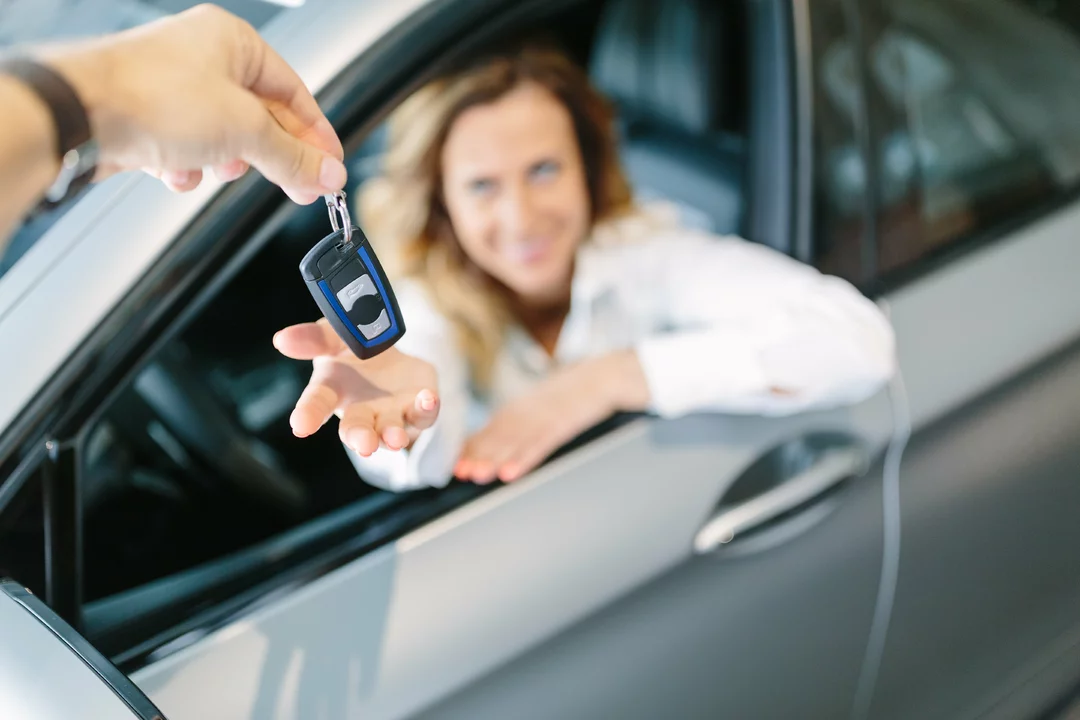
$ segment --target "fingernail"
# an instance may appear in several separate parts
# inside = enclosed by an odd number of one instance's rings
[[[321,185],[328,190],[335,191],[344,187],[347,179],[347,172],[343,163],[329,156],[325,156],[322,161],[319,179]]]
[[[192,174],[188,171],[177,171],[166,174],[165,178],[171,189],[176,190],[184,188],[189,182]]]
[[[289,422],[290,426],[295,436],[300,437],[305,436],[298,431],[298,426],[300,423],[299,411],[295,410],[290,414]]]
[[[435,408],[436,401],[434,395],[428,391],[421,391],[419,398],[419,402],[421,410],[429,411]]]

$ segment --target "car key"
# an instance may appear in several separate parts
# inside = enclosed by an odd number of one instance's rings
[[[301,274],[318,307],[339,336],[358,358],[367,359],[375,356],[394,345],[405,334],[405,325],[391,286],[375,253],[362,231],[352,223],[345,200],[345,192],[325,196],[333,232],[308,251],[300,265]]]

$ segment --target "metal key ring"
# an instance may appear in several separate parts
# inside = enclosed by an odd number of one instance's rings
[[[324,196],[328,209],[331,225],[335,232],[344,228],[344,244],[351,242],[352,234],[352,224],[346,201],[346,195],[344,191],[338,191],[338,192]]]

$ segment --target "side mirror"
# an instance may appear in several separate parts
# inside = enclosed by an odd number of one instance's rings
[[[28,720],[50,720],[62,718],[93,718],[103,720],[165,720],[164,716],[137,687],[67,623],[27,589],[9,580],[0,580],[0,686],[0,718],[18,718]]]

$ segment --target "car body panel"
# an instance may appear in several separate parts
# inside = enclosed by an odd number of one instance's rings
[[[774,420],[703,415],[670,421],[638,420],[548,465],[521,482],[487,495],[302,589],[303,603],[291,595],[254,615],[133,674],[133,679],[171,719],[224,717],[214,703],[233,711],[253,705],[250,681],[200,695],[199,684],[233,666],[239,652],[246,652],[244,663],[260,663],[260,637],[277,653],[280,644],[303,644],[302,658],[293,660],[306,690],[299,702],[283,696],[272,712],[306,718],[319,703],[356,708],[357,717],[404,717],[488,671],[690,556],[693,536],[724,491],[752,461],[772,446],[819,431],[847,432],[862,437],[869,446],[881,448],[890,431],[888,405],[880,395],[854,408]],[[370,667],[374,678],[355,691],[344,674],[323,669],[329,658],[334,666]],[[320,610],[327,607],[355,608],[356,619]],[[371,600],[372,587],[391,587],[378,603]],[[268,627],[287,628],[279,639]],[[374,639],[363,645],[354,641],[359,635]]]
[[[1080,347],[1076,345],[958,413],[946,416],[914,436],[904,455],[902,479],[903,542],[896,602],[870,717],[941,719],[1038,717],[1050,699],[1067,694],[1080,674],[1080,525],[1076,521],[1080,490],[1074,474],[1080,460]],[[792,541],[747,554],[736,545],[690,560],[419,715],[422,720],[461,720],[480,717],[656,718],[678,706],[679,717],[848,718],[873,610],[882,549],[880,463],[846,493],[829,519]]]

